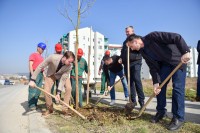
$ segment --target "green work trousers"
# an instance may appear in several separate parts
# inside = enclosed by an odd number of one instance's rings
[[[29,108],[36,107],[37,105],[38,99],[40,95],[41,91],[39,89],[33,88],[29,86],[28,102],[28,104]],[[39,73],[37,77],[35,83],[36,81],[36,86],[41,87],[42,86],[43,78],[43,74],[41,73]]]
[[[82,81],[83,79],[82,78],[78,78],[78,82],[79,94],[79,107],[80,107],[84,106],[81,104],[83,103],[82,90],[81,91],[82,87]],[[70,78],[71,82],[72,90],[72,96],[76,104],[76,82],[75,78]]]
[[[101,87],[100,94],[103,94],[105,90],[106,86],[106,84],[105,86],[107,78],[105,72],[103,71],[101,75]]]

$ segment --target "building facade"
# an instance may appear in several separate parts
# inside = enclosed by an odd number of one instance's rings
[[[84,53],[83,56],[84,59],[88,62],[89,59],[90,61],[90,81],[93,82],[101,78],[100,74],[99,76],[98,74],[98,70],[102,59],[104,54],[104,35],[98,32],[94,32],[92,29],[92,28],[87,27],[85,28],[79,29],[78,33],[79,43],[79,48],[82,48]],[[75,30],[74,29],[73,31],[70,31],[63,40],[63,44],[67,51],[68,50],[69,50],[75,53],[76,34]],[[88,55],[89,51],[91,48],[90,55]],[[83,75],[84,79],[87,75]]]

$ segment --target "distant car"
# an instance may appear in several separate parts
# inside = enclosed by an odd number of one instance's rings
[[[10,85],[15,85],[15,81],[10,81]]]
[[[11,80],[7,80],[7,78],[4,83],[4,85],[12,85],[10,81]]]

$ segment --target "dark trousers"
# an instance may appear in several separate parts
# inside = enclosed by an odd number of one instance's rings
[[[131,66],[130,67],[130,84],[131,98],[132,102],[136,102],[136,91],[138,96],[138,101],[140,104],[144,104],[144,100],[145,98],[144,94],[143,89],[141,78],[141,63],[137,63],[139,64],[135,64]],[[127,73],[128,75],[127,70],[127,66],[125,66],[125,73],[128,80]]]
[[[197,94],[196,95],[200,97],[200,64],[198,64],[198,72],[197,85]]]
[[[184,70],[180,70],[180,68],[172,77],[172,83],[173,87],[172,92],[172,111],[173,117],[179,119],[180,121],[184,121],[185,109],[185,86],[186,72],[185,68]],[[157,95],[157,108],[156,106],[157,111],[161,113],[165,113],[166,111],[166,92],[167,84],[170,82],[168,81],[162,88],[160,93],[161,94]],[[162,83],[166,78],[173,70],[175,67],[176,66],[166,65],[162,65],[160,71],[160,75]]]

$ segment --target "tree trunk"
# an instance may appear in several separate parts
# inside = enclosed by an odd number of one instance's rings
[[[75,75],[76,85],[76,107],[74,108],[78,109],[79,105],[79,95],[78,80],[78,64],[77,55],[79,44],[78,31],[80,23],[80,0],[78,2],[78,16],[77,20],[76,33],[76,37],[75,52],[75,58],[76,56],[75,63],[75,73],[76,77]]]

